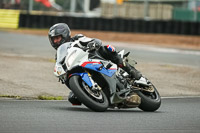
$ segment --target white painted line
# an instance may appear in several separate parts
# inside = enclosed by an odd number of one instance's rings
[[[109,44],[120,47],[127,47],[139,50],[151,51],[155,52],[166,53],[176,53],[180,54],[195,55],[200,56],[200,51],[196,50],[187,50],[172,48],[164,48],[162,47],[149,45],[139,44],[126,43],[122,42],[107,42],[104,44]]]
[[[200,96],[173,96],[171,97],[161,97],[161,99],[177,99],[190,98],[200,98]]]

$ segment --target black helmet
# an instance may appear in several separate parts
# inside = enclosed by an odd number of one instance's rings
[[[63,23],[59,23],[54,25],[50,28],[48,35],[51,45],[56,49],[62,44],[70,40],[71,33],[69,28],[67,24]],[[61,35],[62,39],[61,40],[58,44],[55,44],[53,41],[53,37]]]

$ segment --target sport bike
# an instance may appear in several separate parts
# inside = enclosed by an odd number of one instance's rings
[[[66,43],[57,48],[57,60],[55,65],[54,72],[55,76],[59,78],[59,81],[64,84],[74,93],[78,100],[90,109],[94,111],[102,112],[107,110],[109,108],[135,108],[137,107],[144,111],[156,111],[160,107],[161,103],[161,99],[159,93],[153,84],[146,78],[145,78],[148,82],[148,84],[143,84],[131,78],[127,72],[120,68],[115,64],[110,61],[105,59],[100,56],[97,50],[89,51],[88,47],[87,49],[82,49],[75,47],[70,43]],[[128,56],[130,52],[124,55],[124,50],[117,53],[123,58],[123,60],[128,62]]]

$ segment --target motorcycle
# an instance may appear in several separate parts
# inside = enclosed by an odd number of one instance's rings
[[[55,76],[58,77],[60,82],[64,84],[73,92],[80,102],[90,109],[94,111],[101,112],[105,111],[109,108],[135,108],[137,107],[144,111],[156,111],[160,107],[161,103],[161,99],[159,93],[154,85],[146,78],[148,80],[148,84],[143,84],[131,78],[127,72],[120,68],[115,64],[110,61],[103,58],[94,50],[90,52],[88,48],[84,49],[78,48],[69,43],[65,43],[58,48],[57,53],[57,60],[55,65],[54,72]],[[124,54],[124,50],[117,52],[123,59],[123,60],[128,62],[128,56],[130,52]]]

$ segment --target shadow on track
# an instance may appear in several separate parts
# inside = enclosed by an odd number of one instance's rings
[[[146,113],[144,114],[153,113],[164,113],[159,111],[153,112],[145,112],[136,108],[131,108],[133,109],[108,109],[107,111],[103,112],[97,112],[100,113],[104,113],[108,112],[113,113],[121,113],[119,112],[124,113]],[[82,112],[95,112],[89,109],[84,106],[75,106],[73,107],[60,107],[55,109],[60,110],[67,111]]]

